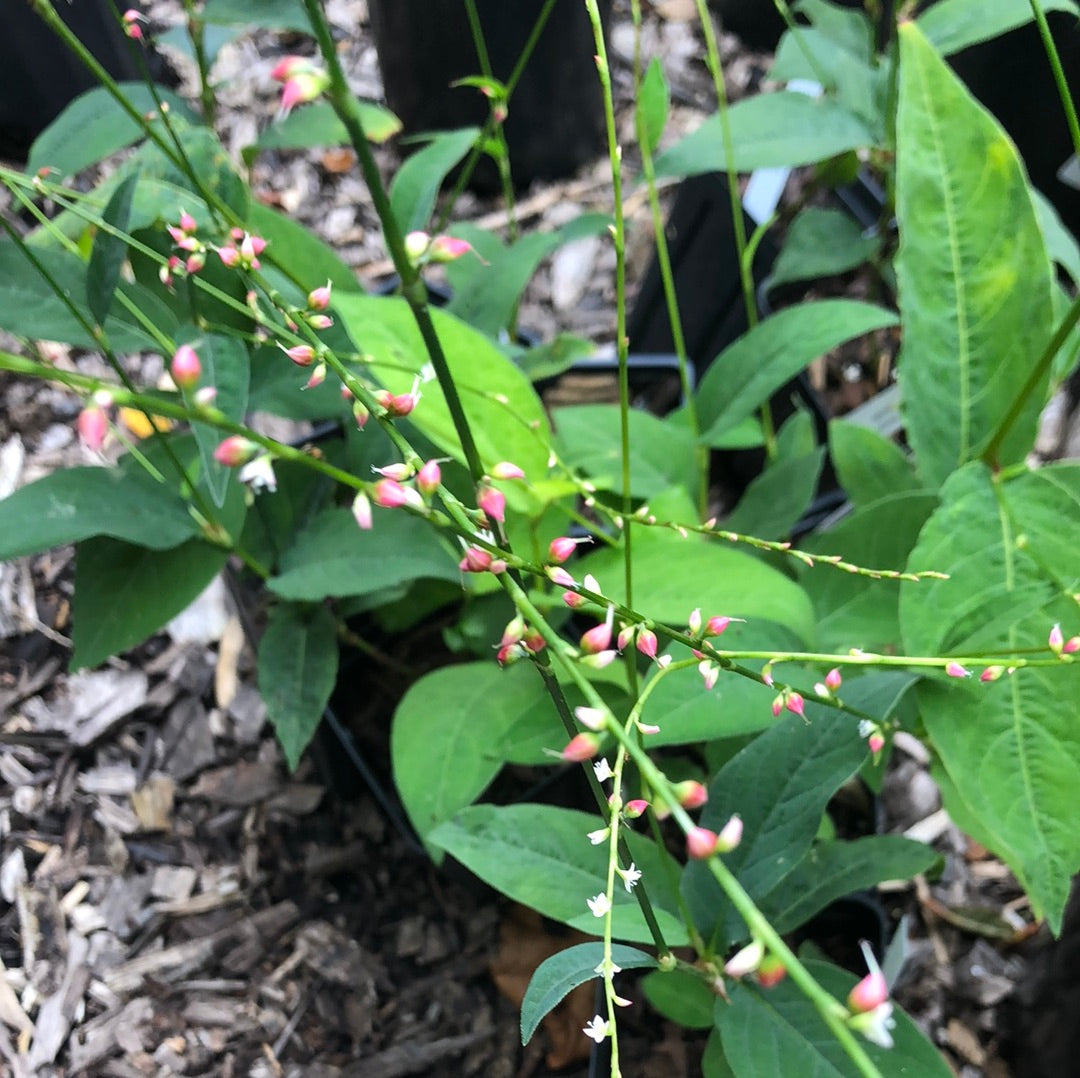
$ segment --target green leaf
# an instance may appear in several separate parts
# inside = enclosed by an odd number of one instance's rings
[[[1031,192],[1037,216],[1051,259],[1067,272],[1074,283],[1080,281],[1080,244],[1062,221],[1055,206],[1038,189],[1032,188]],[[1060,320],[1055,317],[1055,325]]]
[[[113,468],[85,467],[60,470],[21,488],[0,503],[7,526],[0,530],[0,562],[102,534],[158,550],[174,547],[197,534],[199,530],[185,503],[166,486],[143,476],[130,475]]]
[[[657,970],[643,978],[641,984],[646,997],[652,1006],[660,1015],[688,1029],[710,1029],[713,1025],[713,1011],[716,997],[701,977],[681,968],[668,971]]]
[[[282,556],[279,574],[267,583],[274,593],[285,599],[317,601],[330,597],[366,594],[418,579],[460,580],[460,574],[452,557],[427,523],[401,511],[377,511],[373,529],[365,531],[358,527],[350,511],[344,508],[333,508],[324,511],[296,536],[294,543]]]
[[[75,98],[35,141],[25,170],[31,175],[46,167],[54,168],[61,176],[72,175],[142,138],[142,128],[117,102],[104,87],[96,87]],[[156,112],[157,104],[144,82],[119,82],[118,87],[125,98],[140,115]],[[155,91],[168,106],[171,124],[183,120],[197,123],[197,117],[183,98],[164,87],[156,86]],[[155,117],[154,123],[163,135],[164,131]]]
[[[862,1074],[821,1018],[814,1005],[790,979],[786,979],[767,991],[745,981],[733,988],[730,1005],[718,1000],[714,1013],[726,1059],[735,1078],[771,1078],[791,1074],[806,1078],[857,1078]],[[952,1072],[938,1052],[903,1012],[894,1007],[893,1047],[885,1050],[860,1038],[860,1043],[884,1078],[950,1078]],[[804,964],[811,974],[834,998],[844,999],[857,980],[854,976],[825,962],[809,961]]]
[[[276,30],[288,29],[306,33],[310,32],[310,24],[300,0],[259,0],[259,4],[252,4],[250,0],[206,0],[201,16],[206,23],[253,26]]]
[[[331,281],[336,293],[363,291],[354,271],[344,263],[334,250],[301,225],[257,201],[251,201],[247,220],[250,230],[268,240],[268,245],[262,259],[276,265],[284,264],[309,290]]]
[[[212,67],[222,47],[238,38],[243,31],[234,28],[216,25],[206,25],[203,30],[203,50],[207,67]],[[154,45],[167,45],[179,51],[196,62],[196,55],[186,25],[177,24],[160,33],[154,32]]]
[[[848,340],[879,329],[897,324],[897,316],[885,309],[856,301],[837,299],[802,304],[782,310],[763,321],[725,349],[709,367],[696,393],[699,417],[707,439],[714,438],[752,414],[777,390],[815,359]]]
[[[493,336],[512,325],[522,293],[541,261],[562,245],[583,237],[603,233],[610,226],[610,216],[603,214],[583,214],[553,232],[528,234],[509,247],[493,248],[489,245],[478,253],[488,264],[484,265],[470,255],[458,262],[476,263],[465,281],[458,275],[457,291],[447,309],[476,328]]]
[[[604,958],[603,943],[593,942],[574,945],[549,957],[534,971],[523,999],[520,1024],[522,1045],[527,1044],[545,1016],[557,1006],[573,989],[596,978],[596,968]],[[656,966],[656,959],[642,951],[625,945],[613,944],[611,950],[611,960],[622,969],[649,968]]]
[[[490,661],[449,666],[429,673],[411,686],[394,713],[391,744],[395,781],[405,809],[419,836],[424,840],[435,827],[475,800],[500,770],[505,760],[498,748],[521,717],[545,704],[558,730],[549,747],[558,749],[566,738],[554,718],[553,705],[531,664],[522,664],[503,671]]]
[[[225,565],[229,552],[195,538],[166,550],[149,549],[103,536],[85,540],[77,545],[73,614],[73,651],[70,668],[96,667],[106,659],[142,643],[193,602]]]
[[[585,900],[606,889],[607,849],[589,844],[586,835],[600,825],[599,816],[552,806],[526,803],[506,806],[475,805],[463,810],[429,834],[429,841],[445,850],[473,873],[505,895],[553,919],[592,934],[601,931],[601,922],[588,910]],[[686,929],[673,909],[673,896],[664,896],[664,872],[654,843],[640,835],[628,834],[627,838],[635,864],[649,881],[650,895],[660,927],[669,945],[680,946],[687,942]],[[614,937],[635,942],[653,942],[635,899],[621,885],[615,889],[612,916]]]
[[[760,168],[794,166],[811,164],[850,150],[873,146],[876,140],[873,133],[860,118],[832,100],[810,98],[800,93],[783,91],[746,98],[730,107],[729,118],[734,155],[733,167],[744,173]],[[714,115],[693,132],[657,158],[655,164],[657,176],[687,176],[728,169],[719,117]]]
[[[851,841],[818,842],[772,892],[761,900],[761,908],[777,931],[784,933],[799,927],[832,902],[854,892],[869,888],[884,880],[907,879],[930,869],[939,858],[935,851],[923,844],[896,835],[875,835]]]
[[[664,76],[662,63],[655,56],[650,62],[642,81],[637,105],[639,130],[643,148],[647,148],[650,154],[655,154],[667,120],[670,103],[670,94]]]
[[[333,614],[326,606],[282,603],[271,608],[267,626],[258,647],[258,681],[269,719],[282,746],[290,769],[295,770],[319,723],[334,686],[338,664],[338,646],[336,624]]]
[[[430,313],[456,384],[480,454],[487,467],[503,459],[515,462],[535,481],[547,475],[548,419],[528,378],[486,337],[446,312],[434,310]],[[373,358],[368,369],[391,393],[410,391],[415,376],[427,366],[427,351],[405,299],[351,295],[339,297],[334,306],[361,349]],[[450,413],[438,384],[430,380],[422,386],[422,402],[410,416],[409,421],[444,452],[463,462],[463,455]]]
[[[696,479],[694,438],[686,428],[656,417],[639,409],[629,411],[631,494],[638,498],[647,498],[676,486],[690,492],[694,490]],[[572,406],[556,409],[553,418],[556,429],[556,444],[564,464],[587,475],[599,490],[621,490],[622,453],[620,433],[621,413],[618,405],[597,404]]]
[[[1030,0],[941,0],[921,13],[915,23],[939,53],[946,56],[1024,25],[1032,20],[1033,14]],[[1078,9],[1073,0],[1042,0],[1041,5],[1044,11],[1066,11],[1076,14]]]
[[[250,370],[247,348],[240,339],[219,334],[203,334],[192,326],[181,328],[176,337],[176,344],[188,344],[196,350],[202,366],[201,387],[214,387],[217,393],[213,406],[234,422],[242,422],[247,410]],[[194,421],[191,426],[202,459],[204,479],[215,505],[220,506],[224,503],[229,484],[236,471],[218,463],[212,455],[224,436],[220,429]]]
[[[735,1078],[734,1073],[728,1063],[723,1051],[718,1029],[714,1028],[707,1041],[705,1050],[702,1060],[702,1078]]]
[[[762,473],[751,482],[731,514],[725,519],[723,527],[736,533],[774,540],[787,538],[813,500],[825,453],[824,447],[818,447],[808,453],[771,462]]]
[[[391,207],[403,233],[426,229],[432,214],[438,192],[446,176],[468,153],[480,133],[478,128],[471,127],[437,134],[425,148],[413,154],[398,169],[390,188]]]
[[[257,152],[270,149],[297,149],[328,146],[348,146],[351,140],[348,132],[329,102],[320,101],[293,111],[281,121],[270,124],[264,129],[251,149]],[[377,143],[385,142],[401,130],[402,123],[391,111],[371,103],[357,102],[365,134],[370,141]]]
[[[101,230],[95,237],[87,271],[87,304],[95,322],[100,325],[104,322],[109,312],[120,277],[121,270],[127,255],[127,244],[122,236]],[[138,179],[138,172],[126,178],[114,191],[102,215],[105,222],[124,234],[128,228],[134,189]]]
[[[783,247],[769,275],[770,287],[788,282],[810,280],[847,272],[872,258],[880,247],[880,238],[867,234],[850,215],[841,210],[808,207],[800,212],[792,221]]]
[[[845,649],[855,646],[874,652],[895,651],[901,637],[898,611],[899,585],[896,581],[880,580],[819,565],[801,575],[801,583],[814,604],[819,646],[826,649]],[[941,566],[908,560],[921,528],[938,504],[935,495],[917,491],[892,495],[857,510],[827,531],[811,537],[803,546],[810,554],[842,555],[845,560],[870,570],[940,570]]]
[[[882,435],[872,428],[843,420],[834,420],[829,425],[829,441],[832,460],[842,487],[854,506],[861,508],[894,494],[913,493],[921,490],[912,462],[896,442]]]
[[[1056,622],[1075,625],[1080,576],[1073,531],[1063,523],[1080,519],[1080,466],[1057,465],[1005,479],[974,463],[955,474],[942,489],[942,506],[925,526],[911,558],[912,564],[932,563],[951,578],[902,585],[900,611],[905,650],[912,654],[972,654],[1019,650],[1045,654],[1048,630]],[[928,678],[917,689],[924,723],[955,790],[973,811],[973,836],[1000,856],[1016,874],[1028,892],[1037,915],[1046,917],[1053,931],[1058,933],[1072,875],[1080,865],[1080,832],[1075,826],[1076,775],[1080,770],[1080,736],[1075,719],[1076,700],[1080,694],[1080,665],[1069,663],[1056,668],[1021,669],[989,685]]]
[[[991,115],[978,104],[911,22],[900,28],[901,62],[897,132],[897,215],[901,242],[895,261],[903,321],[903,345],[899,363],[906,426],[920,476],[935,488],[960,465],[981,455],[1015,401],[1050,334],[1053,323],[1052,270],[1023,169],[1012,142]],[[998,452],[998,465],[1021,461],[1033,443],[1046,388],[1046,379],[1034,388]]]
[[[808,702],[805,708],[806,720],[790,713],[738,753],[715,776],[709,787],[709,799],[701,816],[701,825],[717,830],[735,813],[743,819],[743,836],[738,848],[725,856],[725,863],[756,902],[771,892],[795,868],[810,849],[829,798],[865,761],[868,752],[852,716]],[[705,865],[691,862],[683,874],[682,892],[699,929],[706,938],[719,928],[725,941],[734,942],[746,938],[746,927]]]
[[[14,241],[0,239],[0,319],[5,330],[21,337],[59,341],[94,350],[100,349],[100,343],[83,323],[94,325],[94,318],[86,304],[88,266],[76,256],[62,250],[34,249],[31,255],[71,302],[83,321],[57,295],[49,281]],[[142,326],[134,314],[119,307],[104,323],[110,345],[118,351],[158,351],[157,341]],[[138,309],[164,333],[171,333],[176,327],[176,318],[160,301],[141,286],[122,283],[116,291],[129,298]]]
[[[803,641],[812,641],[814,632],[811,606],[803,590],[786,576],[748,554],[691,535],[686,539],[671,531],[651,533],[643,529],[636,531],[632,552],[634,603],[657,621],[682,625],[695,606],[732,616],[772,621],[789,628]],[[590,554],[578,564],[582,574],[590,572],[605,585],[605,593],[617,602],[625,602],[622,548],[609,548]]]

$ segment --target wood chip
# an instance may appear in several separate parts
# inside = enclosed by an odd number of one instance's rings
[[[175,784],[172,778],[166,775],[153,775],[141,786],[131,794],[131,804],[142,831],[170,831],[172,827],[172,819],[175,791]]]

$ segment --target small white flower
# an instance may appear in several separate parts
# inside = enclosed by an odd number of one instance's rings
[[[594,973],[602,976],[605,975],[605,970],[606,966],[605,961],[601,961],[594,969]],[[622,968],[613,962],[611,962],[609,967],[611,975],[617,974],[622,972]]]
[[[594,772],[598,781],[603,782],[612,777],[613,773],[607,758],[601,758],[593,763]]]
[[[860,738],[865,740],[867,738],[876,730],[876,724],[870,720],[864,719],[858,723],[858,733]]]
[[[848,1019],[848,1024],[872,1043],[887,1049],[892,1048],[894,1043],[891,1031],[897,1024],[892,1016],[893,1006],[890,1000],[882,1003],[871,1011],[854,1015]]]
[[[622,878],[627,892],[631,892],[633,888],[642,877],[642,872],[636,868],[632,861],[630,865],[626,870],[618,869],[619,874]]]
[[[605,724],[605,713],[602,709],[583,706],[575,707],[575,716],[582,725],[593,731],[598,731],[604,728]]]
[[[242,466],[238,474],[238,478],[241,483],[249,485],[254,492],[266,490],[273,494],[276,490],[276,479],[273,469],[271,456],[264,454],[259,456]]]
[[[602,1042],[608,1036],[609,1030],[607,1021],[597,1014],[590,1021],[583,1029],[584,1033],[598,1044]]]
[[[598,918],[603,917],[611,910],[611,904],[606,893],[602,892],[587,900],[587,905],[594,916]]]
[[[632,1001],[628,999],[616,995],[613,998],[613,1002],[620,1007],[628,1007],[632,1005]]]
[[[587,835],[592,845],[600,845],[610,836],[610,828],[604,828],[587,833]]]

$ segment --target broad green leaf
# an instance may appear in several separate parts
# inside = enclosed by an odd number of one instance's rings
[[[654,57],[650,62],[642,81],[637,106],[640,137],[644,145],[652,155],[656,152],[667,120],[670,101],[670,94],[659,58]]]
[[[814,633],[810,602],[800,587],[783,574],[748,554],[692,535],[684,540],[675,532],[648,533],[637,528],[632,549],[634,604],[656,620],[675,625],[682,624],[695,607],[733,617],[772,621],[791,629],[802,641],[811,641]],[[625,602],[622,549],[608,548],[589,555],[577,564],[582,574],[591,572],[615,601]]]
[[[248,0],[206,0],[201,17],[208,23],[231,25],[256,26],[276,30],[295,30],[305,34],[310,32],[310,24],[300,0],[259,0],[257,5]]]
[[[522,1045],[527,1044],[542,1020],[552,1010],[577,986],[596,979],[596,968],[604,958],[603,944],[598,942],[573,945],[544,960],[532,975],[522,1003],[520,1028]],[[642,951],[625,945],[612,944],[611,959],[620,969],[650,968],[656,966],[656,959]]]
[[[669,971],[657,970],[644,977],[641,984],[646,997],[651,1005],[660,1015],[688,1029],[710,1029],[713,1024],[713,1009],[717,998],[701,977],[682,969],[676,969]]]
[[[1034,16],[1030,0],[940,0],[919,14],[917,26],[939,53],[947,56],[973,45],[997,36],[1030,22]],[[1066,11],[1076,14],[1078,9],[1073,0],[1040,0],[1043,11]]]
[[[556,430],[555,443],[565,466],[584,472],[598,489],[622,491],[622,459],[620,434],[621,414],[618,405],[595,404],[570,406],[554,410],[553,420]],[[649,498],[676,485],[692,493],[696,480],[694,439],[686,428],[666,421],[638,409],[629,412],[631,494],[637,498]]]
[[[756,902],[774,890],[809,851],[829,798],[864,762],[867,752],[853,716],[807,702],[805,719],[789,714],[739,752],[715,776],[709,787],[709,799],[701,815],[701,825],[718,830],[735,813],[742,817],[744,828],[740,846],[725,856],[725,863]],[[699,929],[708,938],[717,928],[728,943],[746,938],[746,928],[705,865],[691,862],[683,874],[682,892]]]
[[[395,782],[405,808],[419,836],[424,840],[432,829],[475,800],[500,770],[505,760],[498,750],[510,729],[526,714],[545,702],[557,732],[549,747],[557,750],[566,739],[540,677],[528,662],[503,670],[490,661],[447,666],[429,673],[412,685],[394,713],[391,743]]]
[[[431,310],[431,315],[485,467],[506,459],[518,464],[532,481],[546,476],[549,432],[543,406],[525,375],[486,337],[446,312]],[[369,370],[391,392],[410,391],[415,376],[427,367],[428,359],[422,338],[405,299],[350,295],[337,298],[335,308],[360,348],[372,358]],[[460,461],[464,459],[449,410],[436,380],[423,384],[421,401],[409,421],[442,450]]]
[[[788,932],[803,924],[832,902],[849,894],[872,887],[883,880],[908,879],[931,868],[940,859],[935,851],[926,845],[895,835],[875,835],[851,841],[834,841],[818,842],[772,892],[764,896],[759,905],[777,931]]]
[[[814,604],[819,646],[826,649],[847,649],[853,646],[876,652],[895,650],[900,638],[898,610],[899,583],[819,565],[802,573],[800,581]],[[857,510],[826,532],[812,536],[803,546],[810,554],[841,555],[846,561],[869,570],[941,570],[942,566],[908,560],[921,528],[938,504],[935,495],[915,491],[891,495]],[[917,589],[927,586],[921,583],[911,585]]]
[[[610,226],[610,217],[603,214],[583,214],[553,232],[528,234],[510,246],[493,249],[489,245],[477,253],[486,261],[486,266],[471,254],[458,261],[473,264],[467,280],[458,279],[457,291],[447,309],[476,328],[493,336],[510,327],[523,291],[542,260],[561,246],[577,239],[602,233]]]
[[[885,309],[853,300],[837,299],[803,304],[780,311],[746,333],[722,352],[709,367],[696,393],[699,417],[707,439],[712,439],[752,414],[777,390],[815,359],[848,340],[898,323],[896,316]]]
[[[338,664],[338,645],[336,623],[332,612],[324,605],[281,603],[273,607],[258,649],[258,684],[269,718],[284,752],[290,769],[295,770],[304,751],[317,729],[334,686]]]
[[[764,471],[751,482],[732,512],[724,521],[724,528],[743,535],[752,535],[763,539],[778,540],[787,538],[813,500],[825,453],[824,447],[819,447],[806,454],[778,460],[769,464]]]
[[[335,292],[335,300],[343,292],[359,292],[363,291],[354,271],[343,262],[335,251],[313,234],[289,218],[264,205],[257,200],[251,200],[248,221],[251,231],[265,238],[268,243],[263,259],[274,264],[282,264],[310,290],[331,281]]]
[[[403,232],[427,229],[438,192],[446,176],[467,154],[481,132],[478,128],[468,127],[435,135],[428,145],[408,158],[399,168],[390,187],[391,208]]]
[[[782,249],[769,275],[770,286],[788,282],[810,280],[846,272],[871,259],[880,247],[880,239],[867,234],[851,216],[842,210],[808,207],[800,212],[792,221]]]
[[[417,579],[439,579],[457,581],[461,578],[455,560],[427,523],[401,511],[377,510],[373,528],[367,531],[360,529],[347,508],[332,508],[323,512],[296,536],[294,543],[282,556],[279,574],[268,582],[269,588],[283,599],[317,601],[330,597],[365,594]]]
[[[122,236],[101,230],[95,237],[88,265],[86,294],[87,304],[95,322],[100,325],[105,321],[111,307],[124,262],[127,256],[127,246]],[[126,178],[114,191],[103,213],[103,221],[122,233],[126,232],[129,224],[133,194],[139,175],[135,173]]]
[[[257,152],[269,149],[294,149],[329,146],[346,146],[350,144],[350,136],[329,102],[321,101],[293,111],[284,120],[267,125],[251,149]],[[391,111],[371,103],[357,102],[365,134],[370,141],[377,143],[385,142],[401,130],[401,122]]]
[[[714,1028],[707,1041],[702,1060],[702,1078],[736,1078],[724,1054],[718,1028]]]
[[[205,334],[188,325],[176,337],[177,344],[190,344],[199,356],[202,367],[201,387],[215,387],[214,406],[233,422],[242,422],[247,410],[250,372],[248,350],[240,339],[219,334]],[[217,428],[194,422],[192,428],[202,461],[202,474],[215,504],[221,506],[224,502],[228,486],[234,475],[234,470],[218,463],[212,456],[225,435]]]
[[[54,168],[61,176],[72,175],[142,138],[142,128],[117,102],[104,87],[95,87],[73,100],[35,141],[25,170],[31,175],[46,167]],[[160,134],[166,134],[156,113],[157,105],[147,86],[141,82],[120,82],[119,88],[124,97],[140,115],[155,113],[153,123]],[[166,88],[158,86],[154,90],[169,107],[170,122],[184,121],[196,122],[197,118],[185,100]]]
[[[84,467],[60,470],[23,487],[0,502],[6,526],[0,530],[0,562],[102,534],[158,550],[174,547],[200,532],[185,503],[166,486],[147,477],[130,475],[114,468]]]
[[[586,836],[599,826],[599,816],[552,806],[528,803],[505,806],[473,805],[430,832],[429,841],[445,850],[473,873],[505,895],[547,916],[587,933],[598,934],[603,925],[587,908],[587,899],[606,889],[607,847],[592,846]],[[670,946],[683,946],[687,940],[686,929],[674,909],[672,896],[664,894],[664,872],[654,843],[639,834],[627,835],[635,865],[643,871],[660,928]],[[635,942],[653,942],[636,901],[621,885],[615,889],[612,916],[614,937]]]
[[[1039,190],[1032,188],[1032,194],[1036,212],[1051,259],[1067,272],[1074,283],[1080,281],[1080,244],[1062,221],[1055,206]]]
[[[143,642],[193,602],[225,564],[229,552],[195,538],[165,550],[152,550],[103,536],[82,541],[77,545],[73,614],[73,652],[70,663],[72,669],[98,666],[112,655],[119,654]]]
[[[864,121],[840,105],[828,99],[815,100],[800,93],[783,91],[746,98],[730,107],[729,118],[734,154],[733,167],[742,173],[760,168],[806,165],[852,150],[875,145],[875,137]],[[681,177],[728,169],[719,117],[714,115],[693,132],[657,158],[655,163],[657,175]]]
[[[861,508],[892,495],[918,491],[922,488],[915,475],[913,464],[897,443],[883,436],[874,429],[843,420],[834,420],[829,425],[829,442],[832,461],[844,491],[855,506]]]
[[[93,326],[95,320],[86,302],[88,266],[76,256],[62,250],[34,249],[29,254],[62,290],[82,319],[72,312],[31,259],[12,240],[4,239],[0,241],[0,326],[8,332],[25,338],[55,340],[94,350],[101,345],[83,323]],[[157,351],[157,340],[144,329],[135,315],[114,302],[114,311],[103,325],[109,342],[118,351]],[[176,317],[156,298],[139,285],[122,283],[117,290],[163,332],[170,333],[176,328]]]
[[[921,478],[936,489],[959,465],[979,457],[1014,404],[1053,328],[1052,270],[1023,168],[1013,145],[995,119],[978,104],[912,23],[900,27],[901,63],[897,128],[897,210],[900,244],[895,261],[903,322],[903,345],[899,363],[906,427]],[[997,455],[999,466],[1022,460],[1033,442],[1046,388],[1045,379],[1031,392]]]
[[[746,981],[733,988],[730,1005],[718,1000],[714,1013],[726,1059],[735,1078],[776,1078],[780,1075],[797,1075],[801,1078],[857,1078],[861,1074],[810,1001],[789,977],[766,991]],[[952,1072],[938,1052],[904,1013],[894,1006],[893,1048],[884,1049],[862,1039],[862,1046],[884,1078],[950,1078]],[[835,999],[844,1000],[858,978],[828,963],[809,961],[805,963],[809,972]]]
[[[1047,633],[1055,622],[1075,627],[1080,565],[1075,556],[1075,535],[1065,522],[1080,520],[1080,466],[1067,463],[1004,479],[973,463],[954,475],[942,490],[942,506],[924,527],[911,563],[933,561],[950,579],[902,585],[900,610],[905,650],[912,654],[975,654],[1018,650],[1046,654]],[[1080,866],[1080,832],[1075,826],[1076,776],[1080,771],[1080,736],[1075,719],[1076,700],[1080,694],[1080,665],[1023,669],[990,684],[927,678],[917,689],[925,726],[956,791],[972,811],[973,836],[1003,858],[1025,886],[1037,915],[1045,916],[1054,932],[1059,931],[1072,876]]]

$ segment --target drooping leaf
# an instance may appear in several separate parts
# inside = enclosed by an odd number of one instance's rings
[[[142,138],[142,128],[104,87],[96,87],[76,97],[38,137],[31,148],[26,170],[31,175],[46,167],[54,168],[61,176],[72,175]],[[147,86],[141,82],[120,82],[119,88],[124,97],[140,115],[155,114],[155,128],[164,135],[164,129],[156,115],[157,105]],[[196,122],[197,118],[185,100],[171,90],[158,86],[154,90],[169,107],[170,122]]]
[[[932,561],[951,578],[902,585],[900,611],[905,649],[912,654],[975,654],[1019,650],[1045,653],[1048,631],[1055,622],[1075,626],[1080,574],[1072,531],[1062,523],[1080,519],[1080,468],[1073,464],[1052,466],[1003,480],[975,462],[955,474],[942,489],[942,506],[925,526],[911,558],[912,563]],[[1080,736],[1075,719],[1075,702],[1080,691],[1080,665],[1063,663],[1061,667],[1021,669],[990,684],[926,678],[917,690],[923,720],[955,790],[969,807],[973,835],[1006,861],[1026,888],[1036,911],[1058,932],[1072,876],[1080,866],[1080,835],[1075,826],[1075,776],[1080,768]]]
[[[851,150],[875,145],[875,136],[865,122],[842,106],[828,99],[816,100],[799,93],[785,91],[748,97],[730,107],[729,119],[734,152],[734,168],[741,172],[762,168],[807,165]],[[680,177],[725,170],[728,166],[719,116],[714,116],[657,158],[655,163],[657,175]]]
[[[173,547],[198,534],[198,527],[183,501],[165,485],[111,468],[86,467],[61,470],[22,487],[0,503],[6,527],[0,529],[0,561],[101,535],[160,550]]]
[[[294,544],[282,555],[279,574],[269,581],[269,588],[282,598],[301,601],[319,601],[328,597],[365,594],[419,579],[461,580],[456,562],[428,525],[404,512],[377,510],[373,529],[361,531],[348,508],[332,508],[324,511],[296,536]]]
[[[437,134],[425,148],[415,153],[400,166],[390,187],[391,207],[402,231],[425,230],[428,226],[438,192],[446,176],[467,154],[480,133],[478,128],[471,127]]]
[[[833,420],[829,426],[829,440],[832,460],[844,491],[856,507],[862,508],[891,495],[920,491],[921,487],[915,474],[913,464],[897,444],[871,428],[843,420]]]
[[[815,359],[847,340],[897,323],[896,315],[882,308],[851,300],[836,299],[803,304],[785,309],[766,319],[725,349],[709,367],[696,393],[699,416],[706,441],[729,429],[753,413],[777,390]]]
[[[767,991],[745,981],[732,990],[730,1005],[718,1000],[714,1014],[726,1059],[735,1078],[774,1078],[778,1075],[796,1074],[803,1078],[857,1078],[861,1073],[820,1016],[813,1004],[788,977]],[[862,1046],[884,1078],[949,1078],[952,1072],[938,1052],[900,1008],[894,1007],[893,1047],[885,1050],[862,1039]],[[838,1000],[844,999],[857,980],[852,974],[826,963],[810,960],[804,964],[817,981]]]
[[[111,307],[123,264],[127,256],[127,246],[123,237],[101,229],[95,237],[88,266],[86,295],[87,304],[95,322],[103,324]],[[128,229],[133,195],[138,176],[137,172],[125,179],[112,194],[102,216],[105,223],[124,233]]]
[[[329,102],[316,102],[304,108],[294,110],[285,119],[266,126],[251,149],[258,151],[273,149],[299,149],[313,147],[346,146],[350,144],[349,134]],[[370,141],[377,143],[385,142],[401,130],[401,121],[389,110],[369,102],[357,102],[365,134]]]
[[[500,806],[481,804],[463,810],[429,834],[429,841],[445,850],[468,869],[507,896],[547,916],[585,932],[598,933],[601,924],[588,909],[585,900],[606,889],[607,849],[591,845],[585,835],[600,826],[598,816],[547,805],[523,804]],[[687,939],[685,928],[674,909],[674,899],[663,890],[665,877],[655,845],[643,836],[631,833],[628,838],[634,862],[649,882],[650,896],[663,934],[670,945],[683,945]],[[614,937],[635,942],[653,941],[635,900],[622,886],[615,889],[612,917]]]
[[[903,346],[899,363],[906,427],[921,478],[935,488],[959,465],[979,457],[1012,407],[1052,331],[1051,266],[1023,169],[1014,146],[995,119],[979,105],[912,23],[900,29],[901,59],[897,129],[897,214],[901,244],[895,260],[903,320]],[[996,463],[1003,465],[1021,460],[1032,445],[1046,387],[1045,380],[1033,389],[998,452]]]
[[[536,969],[531,978],[522,1004],[520,1028],[522,1045],[527,1044],[542,1020],[553,1009],[577,986],[597,978],[596,968],[603,959],[603,943],[591,942],[569,947],[548,958]],[[654,967],[657,959],[635,948],[619,944],[612,944],[611,960],[623,970]]]
[[[940,54],[947,56],[973,45],[1000,35],[1030,22],[1034,16],[1030,0],[940,0],[922,12],[916,21],[918,27]],[[1043,11],[1065,11],[1077,14],[1077,7],[1073,0],[1040,0]]]
[[[281,603],[273,607],[258,650],[258,684],[272,725],[291,769],[295,769],[319,723],[334,686],[338,663],[338,647],[336,626],[333,614],[325,605]]]
[[[734,814],[740,814],[744,826],[741,844],[725,857],[725,863],[754,900],[759,900],[776,888],[809,851],[829,798],[863,763],[868,751],[857,730],[857,721],[849,715],[810,703],[805,706],[806,720],[790,714],[755,739],[720,770],[709,786],[709,799],[701,815],[701,825],[717,830]],[[706,866],[694,861],[683,873],[682,891],[696,923],[707,939],[719,927],[722,939],[732,943],[746,937],[746,928]]]
[[[846,272],[871,259],[880,246],[880,239],[867,234],[852,217],[842,210],[807,207],[792,220],[784,245],[769,275],[770,284],[774,286],[786,282],[810,280]]]

